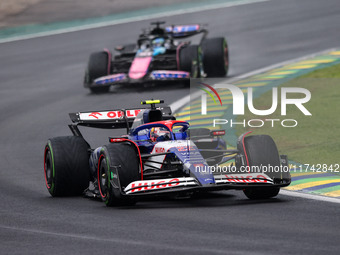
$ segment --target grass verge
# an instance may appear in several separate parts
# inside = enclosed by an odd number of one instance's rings
[[[287,154],[290,160],[302,163],[315,164],[340,164],[340,137],[339,133],[340,127],[340,64],[317,70],[299,77],[281,85],[278,90],[279,94],[278,105],[277,110],[271,115],[262,117],[254,115],[247,109],[244,116],[237,118],[237,121],[253,119],[281,119],[296,119],[299,125],[290,128],[281,126],[280,122],[275,122],[274,127],[271,127],[271,122],[265,122],[265,126],[258,128],[249,128],[237,127],[236,132],[239,135],[246,131],[253,131],[253,134],[267,134],[273,137],[281,154]],[[281,100],[280,87],[298,87],[308,89],[311,93],[312,99],[304,105],[313,116],[305,116],[295,105],[287,105],[287,116],[281,116],[280,104]],[[270,91],[253,100],[255,109],[269,109],[272,104],[272,92]],[[302,95],[291,93],[288,98],[297,98]]]

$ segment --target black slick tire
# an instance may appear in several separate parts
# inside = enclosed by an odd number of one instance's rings
[[[191,74],[191,78],[199,78],[201,73],[202,60],[201,57],[201,50],[200,46],[196,45],[190,45],[186,47],[184,47],[180,50],[179,59],[179,64],[180,70],[188,72],[192,73]]]
[[[139,166],[139,162],[135,148],[131,144],[125,143],[113,144],[115,143],[103,146],[99,159],[98,170],[98,183],[99,189],[102,199],[107,206],[133,205],[136,201],[130,197],[122,195],[122,190],[129,184],[140,179]]]
[[[109,66],[110,62],[111,64],[111,60],[109,56],[110,54],[107,52],[103,51],[101,52],[97,52],[93,53],[90,55],[86,71],[85,72],[85,76],[84,80],[85,84],[89,87],[92,93],[104,93],[109,91],[110,86],[94,87],[89,86],[92,84],[94,80],[100,77],[108,75],[110,73]]]
[[[53,197],[63,196],[82,195],[83,191],[88,187],[90,179],[89,156],[89,146],[83,138],[72,136],[67,136],[63,137],[58,137],[49,139],[45,147],[44,156],[44,170],[46,185],[49,192]]]
[[[276,166],[280,166],[280,157],[275,143],[271,137],[267,135],[255,135],[253,136],[248,136],[244,138],[244,148],[245,148],[249,164],[249,166],[270,166],[274,167]],[[280,187],[273,187],[270,186],[266,187],[255,187],[244,189],[244,194],[250,199],[266,199],[277,196],[280,190]]]
[[[216,38],[206,39],[202,42],[203,60],[203,65],[204,71],[207,75],[208,78],[215,77],[223,77],[227,75],[229,67],[229,58],[228,45],[226,39],[222,37],[218,37]]]

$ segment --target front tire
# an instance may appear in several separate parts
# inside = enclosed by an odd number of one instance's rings
[[[226,39],[222,37],[206,39],[202,42],[203,60],[203,66],[205,72],[209,78],[214,77],[223,77],[228,74],[229,64],[229,58],[228,45]]]
[[[86,71],[85,70],[85,75],[84,82],[86,86],[88,86],[93,93],[101,93],[108,92],[110,87],[111,86],[94,87],[90,87],[90,86],[94,81],[96,79],[100,77],[105,76],[110,74],[111,53],[109,52],[103,51],[101,52],[97,52],[93,53],[90,55]]]
[[[88,187],[90,179],[89,154],[89,146],[83,138],[72,136],[68,136],[64,137],[58,137],[49,139],[45,147],[44,158],[44,170],[46,185],[49,192],[53,197],[77,195],[81,195],[86,188]]]
[[[179,64],[180,70],[188,72],[192,73],[191,74],[191,78],[198,78],[200,77],[202,64],[201,49],[198,45],[190,45],[186,47],[185,47],[180,50],[179,59]]]
[[[244,190],[244,194],[250,199],[254,200],[263,199],[268,199],[276,196],[279,194],[280,188],[278,187],[259,188],[254,188],[249,188]]]
[[[275,143],[271,137],[267,135],[257,135],[253,136],[249,136],[244,138],[244,144],[245,152],[247,155],[249,166],[271,166],[273,167],[280,166],[280,157]],[[248,188],[244,190],[244,194],[250,199],[266,199],[271,198],[277,196],[280,190],[280,187],[273,187],[270,186],[266,187],[256,187]],[[271,173],[272,177],[274,180],[274,173]],[[239,146],[239,150],[243,150],[243,148]]]
[[[99,190],[102,198],[106,205],[110,206],[131,205],[135,204],[135,200],[130,197],[124,196],[122,194],[122,190],[129,184],[140,179],[139,166],[139,162],[136,151],[129,143],[121,143],[119,144],[111,144],[104,146],[100,154],[97,174]]]

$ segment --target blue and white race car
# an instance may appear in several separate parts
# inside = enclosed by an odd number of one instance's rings
[[[137,43],[114,47],[118,54],[113,57],[111,52],[106,49],[104,51],[92,53],[89,59],[84,78],[84,86],[95,93],[100,92],[107,92],[111,85],[120,84],[143,83],[155,83],[169,81],[186,81],[191,78],[206,77],[222,77],[228,74],[229,58],[227,41],[223,37],[207,38],[208,31],[200,24],[162,27],[160,26],[165,22],[154,22],[152,28],[143,32],[139,37]],[[199,37],[196,43],[187,39],[190,38]]]
[[[176,120],[171,114],[170,107],[156,107],[155,103],[161,103],[161,100],[149,100],[141,103],[151,104],[151,108],[70,113],[72,122],[69,126],[74,136],[57,137],[49,139],[45,147],[44,160],[44,171],[47,189],[52,196],[85,195],[102,199],[107,206],[134,204],[141,196],[152,196],[172,194],[188,196],[197,192],[231,189],[243,190],[246,196],[252,199],[262,199],[276,196],[279,192],[280,188],[289,185],[291,180],[287,162],[287,156],[279,155],[275,144],[271,137],[264,135],[248,136],[248,133],[240,136],[236,150],[228,150],[224,147],[221,137],[224,133],[220,130],[213,131],[209,134],[205,135],[200,131],[194,135],[196,129],[190,130],[189,123]],[[120,137],[109,137],[109,144],[92,149],[79,130],[79,126],[114,129],[119,128],[126,128],[128,132]],[[212,142],[210,148],[206,143],[202,143],[209,136]],[[216,158],[220,161],[219,166],[215,163]],[[204,152],[209,152],[208,156],[204,156]],[[212,159],[214,164],[207,163]]]

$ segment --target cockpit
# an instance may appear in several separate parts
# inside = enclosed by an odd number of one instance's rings
[[[169,120],[171,121],[166,121],[154,122],[147,124],[142,125],[137,127],[138,128],[133,129],[130,135],[132,139],[138,142],[145,144],[145,142],[149,144],[152,143],[165,141],[178,140],[186,140],[188,136],[187,131],[190,125],[186,122],[182,121]]]

